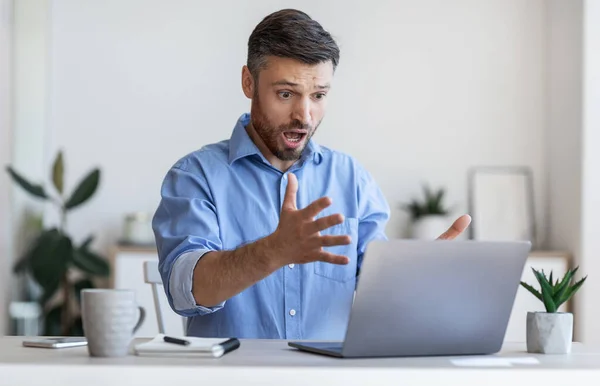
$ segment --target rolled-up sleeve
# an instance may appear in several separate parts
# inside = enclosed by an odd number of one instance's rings
[[[359,167],[358,174],[358,211],[359,223],[358,227],[357,260],[357,269],[359,274],[365,251],[369,242],[376,240],[387,240],[385,229],[390,216],[390,207],[381,190],[371,175],[365,170]]]
[[[208,183],[201,170],[192,172],[187,169],[186,163],[180,162],[169,170],[163,181],[161,188],[161,199],[152,221],[152,226],[156,241],[159,260],[159,269],[163,282],[166,295],[172,309],[179,314],[186,317],[202,315],[216,311],[224,306],[225,302],[212,307],[205,307],[196,303],[192,293],[193,273],[196,265],[203,255],[211,251],[217,251],[222,249],[217,215]]]

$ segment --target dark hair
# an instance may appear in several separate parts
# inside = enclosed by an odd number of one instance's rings
[[[248,47],[247,65],[254,78],[258,80],[258,74],[266,65],[267,56],[274,56],[295,59],[307,64],[316,64],[331,61],[335,70],[339,61],[339,47],[329,33],[317,22],[301,11],[293,9],[284,9],[266,16],[255,28],[249,38]]]

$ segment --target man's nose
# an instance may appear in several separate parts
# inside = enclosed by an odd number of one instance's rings
[[[293,116],[292,118],[300,122],[304,125],[310,126],[311,122],[310,101],[305,99],[303,99],[297,103],[294,109]]]

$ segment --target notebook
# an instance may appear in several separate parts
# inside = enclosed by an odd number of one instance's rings
[[[180,336],[168,336],[177,340],[183,340],[189,342],[189,345],[184,345],[166,342],[164,334],[159,334],[151,340],[147,342],[138,344],[134,346],[134,351],[136,355],[143,356],[183,356],[181,357],[196,356],[213,357],[218,358],[236,349],[240,346],[239,340],[235,338],[207,338]]]

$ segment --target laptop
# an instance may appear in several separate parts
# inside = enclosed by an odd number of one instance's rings
[[[372,241],[366,248],[355,296],[343,342],[331,342],[289,341],[289,346],[303,351],[342,358],[483,355],[497,353],[501,349],[531,243],[527,241],[419,240]]]

